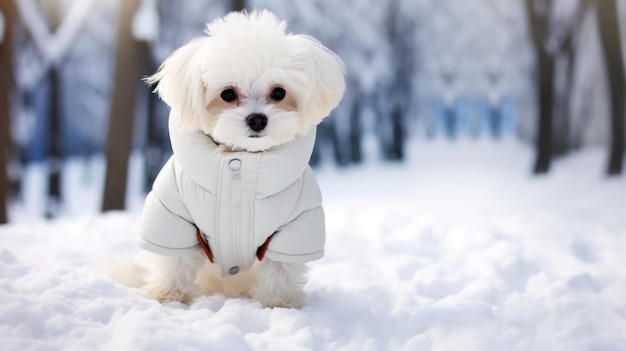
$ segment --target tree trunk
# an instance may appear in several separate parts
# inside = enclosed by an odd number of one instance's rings
[[[625,72],[621,47],[621,42],[618,18],[618,12],[615,0],[596,0],[597,8],[597,20],[608,80],[610,93],[611,119],[611,144],[610,149],[609,162],[607,171],[609,175],[614,175],[621,174],[623,168],[623,164],[625,141],[625,80]]]
[[[539,118],[537,142],[537,154],[534,169],[534,174],[543,174],[549,171],[552,156],[553,108],[553,100],[554,92],[553,88],[554,60],[544,49],[538,55],[538,72],[539,76],[538,80],[539,96]]]
[[[391,125],[389,145],[386,153],[386,157],[391,160],[404,160],[405,131],[407,128],[406,124],[412,93],[412,89],[414,85],[411,81],[413,74],[416,56],[413,49],[414,31],[414,19],[408,18],[406,14],[402,12],[401,3],[399,0],[392,0],[388,6],[385,20],[386,22],[386,36],[391,44],[391,58],[393,62],[392,68],[394,78],[387,91],[391,102],[391,107],[388,118]]]
[[[16,14],[13,0],[0,0],[0,11],[4,17],[5,21],[4,36],[0,44],[0,223],[6,223],[8,219],[7,210],[7,200],[10,185],[7,172],[8,164],[8,158],[11,146],[10,123],[10,95],[13,81],[12,56],[12,25]]]
[[[48,138],[47,153],[48,177],[48,194],[47,205],[45,209],[45,214],[48,219],[57,216],[61,199],[62,138],[62,134],[61,127],[62,123],[61,98],[61,78],[59,75],[59,68],[52,64],[47,74],[49,83],[48,108]],[[52,33],[56,32],[61,22],[60,14],[57,9],[59,4],[59,0],[53,0],[51,5],[51,9],[48,13],[48,25]]]
[[[105,180],[105,189],[102,210],[124,209],[127,183],[128,161],[132,146],[132,141],[135,117],[135,103],[137,90],[140,77],[140,64],[147,48],[145,43],[138,42],[133,39],[131,33],[131,25],[133,16],[139,4],[139,0],[128,0],[119,2],[119,7],[115,77],[112,103],[107,141],[107,164]]]
[[[48,74],[50,89],[48,104],[48,133],[48,154],[47,158],[48,168],[48,204],[46,208],[46,217],[51,218],[55,217],[58,213],[58,209],[61,202],[61,185],[62,151],[61,145],[62,141],[61,132],[61,109],[60,102],[61,98],[60,93],[60,79],[57,67],[51,67]]]
[[[145,191],[149,191],[152,187],[153,183],[161,169],[172,153],[168,136],[167,125],[167,121],[169,113],[169,108],[164,108],[164,104],[157,95],[146,89],[147,99],[146,97],[147,113],[147,120],[146,127],[147,133],[146,144],[144,153],[145,157],[145,172],[144,177]],[[154,72],[159,68],[152,65],[151,72]]]
[[[350,161],[353,163],[359,163],[362,161],[361,140],[362,133],[361,130],[361,123],[360,118],[361,112],[360,105],[360,101],[356,100],[353,103],[352,110],[350,113],[350,133],[349,131],[350,139]]]
[[[536,79],[539,103],[538,129],[536,141],[536,159],[533,172],[536,174],[543,174],[549,171],[552,153],[553,96],[554,96],[553,82],[554,70],[554,59],[551,54],[547,51],[546,46],[547,39],[549,35],[549,24],[552,5],[551,0],[524,0],[525,4],[529,27],[536,52]]]
[[[336,164],[340,166],[346,166],[349,162],[345,154],[342,140],[339,133],[336,119],[330,119],[328,125],[329,129],[329,134],[331,141],[334,159]]]
[[[400,106],[397,105],[393,108],[391,117],[392,127],[392,136],[389,155],[391,160],[404,160],[404,150],[405,132],[403,116],[404,114]]]
[[[233,11],[242,11],[245,9],[246,1],[244,0],[231,0],[231,7]]]

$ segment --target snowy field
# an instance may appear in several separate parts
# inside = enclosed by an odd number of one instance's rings
[[[138,222],[137,213],[85,214],[49,222],[25,221],[0,227],[0,346],[2,350],[366,350],[600,350],[613,351],[626,350],[626,176],[607,180],[602,174],[606,154],[601,150],[586,151],[556,162],[550,176],[530,178],[532,151],[512,142],[502,144],[458,142],[454,144],[415,144],[406,165],[374,163],[342,171],[323,166],[317,173],[325,198],[328,238],[325,258],[311,264],[307,306],[301,310],[265,309],[255,301],[214,296],[201,297],[189,306],[177,303],[160,304],[143,296],[141,292],[117,285],[98,275],[97,263],[108,256],[126,252],[138,259],[144,257],[134,243]]]

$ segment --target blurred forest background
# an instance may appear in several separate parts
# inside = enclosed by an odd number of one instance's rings
[[[626,27],[626,1],[608,0],[300,0],[0,0],[0,168],[0,200],[0,222],[7,222],[7,204],[34,196],[25,184],[39,184],[46,197],[36,210],[54,218],[71,199],[64,199],[65,188],[78,187],[78,183],[104,184],[104,189],[98,189],[102,211],[127,207],[129,186],[146,190],[171,152],[167,132],[167,108],[139,79],[153,72],[172,51],[194,37],[202,35],[205,24],[231,10],[267,8],[288,21],[293,32],[313,35],[344,59],[348,70],[348,90],[339,108],[320,125],[312,165],[329,164],[344,167],[365,162],[400,162],[405,158],[408,140],[515,139],[533,146],[537,152],[534,167],[528,171],[538,175],[548,173],[553,159],[586,147],[605,147],[607,156],[605,175],[618,176],[623,172],[625,75],[623,50]],[[140,179],[127,178],[134,164],[140,164]],[[73,166],[84,169],[78,179],[66,171]],[[79,195],[74,206],[84,206]]]

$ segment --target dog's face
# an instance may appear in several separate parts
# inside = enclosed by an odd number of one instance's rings
[[[201,129],[218,143],[223,144],[235,150],[260,151],[288,142],[309,131],[311,127],[321,122],[340,101],[345,88],[343,63],[338,57],[314,39],[306,36],[287,34],[285,22],[278,21],[274,15],[267,11],[248,13],[232,13],[207,25],[208,37],[197,39],[175,51],[163,64],[157,73],[146,80],[150,83],[158,83],[156,90],[164,101],[179,114],[183,124],[190,129]]]

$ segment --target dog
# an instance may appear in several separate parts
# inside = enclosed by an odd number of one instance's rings
[[[191,41],[170,55],[155,74],[145,79],[170,108],[169,127],[173,155],[160,172],[147,196],[141,219],[138,244],[155,255],[146,270],[127,269],[131,279],[151,297],[160,301],[188,302],[200,294],[220,293],[230,296],[250,296],[266,307],[300,308],[305,304],[303,288],[307,278],[307,262],[323,257],[325,237],[324,215],[319,187],[308,164],[314,146],[316,127],[339,103],[345,90],[345,66],[339,57],[311,36],[288,33],[286,23],[267,10],[256,10],[251,12],[233,12],[208,24],[205,36]]]

